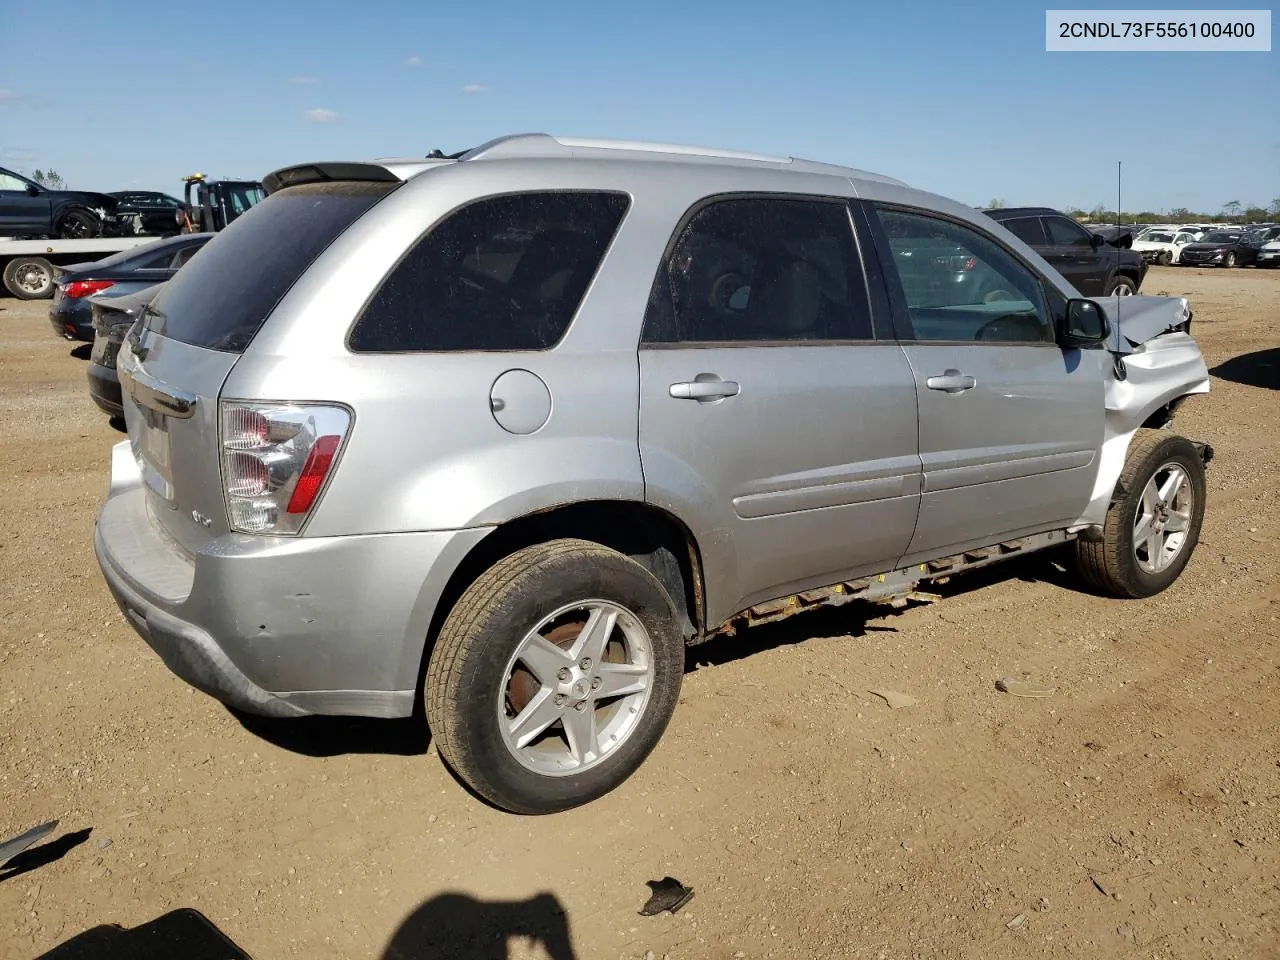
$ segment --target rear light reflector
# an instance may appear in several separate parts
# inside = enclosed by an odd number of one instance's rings
[[[66,285],[63,289],[63,296],[70,299],[77,299],[100,292],[115,285],[115,281],[105,280],[90,280],[88,281],[74,281]]]
[[[328,404],[256,403],[222,400],[220,407],[223,483],[231,527],[238,532],[280,535],[297,535],[316,506],[351,424],[351,414],[346,408]]]

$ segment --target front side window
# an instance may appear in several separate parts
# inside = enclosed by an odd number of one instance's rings
[[[0,171],[0,190],[11,191],[25,191],[27,188],[27,182],[17,176],[6,172]]]
[[[354,352],[548,350],[563,338],[630,204],[626,194],[593,191],[520,193],[481,199],[454,212],[423,236],[387,277],[359,317],[348,341]]]
[[[865,284],[846,204],[842,201],[793,198],[745,197],[714,200],[697,211],[683,227],[654,280],[642,338],[648,343],[714,343],[774,341],[865,340],[873,337]]]
[[[1080,246],[1087,247],[1091,245],[1091,235],[1079,225],[1065,217],[1056,216],[1042,218],[1052,244],[1058,246]]]
[[[1039,277],[994,239],[963,225],[924,214],[881,207],[874,212],[887,240],[892,262],[888,281],[896,283],[911,326],[910,336],[921,341],[988,341],[1049,344],[1056,340]]]

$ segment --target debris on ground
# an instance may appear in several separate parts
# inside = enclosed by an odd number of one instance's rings
[[[1022,927],[1025,923],[1027,918],[1026,918],[1025,914],[1019,914],[1007,923],[1006,926],[1011,929],[1016,929]]]
[[[654,916],[664,911],[676,913],[691,900],[694,894],[693,889],[685,886],[673,877],[667,876],[659,881],[646,881],[652,892],[650,897],[639,913],[643,916]]]
[[[1052,696],[1055,692],[1055,688],[1032,682],[1009,677],[1004,677],[997,680],[995,684],[997,690],[1019,697],[1040,698]]]
[[[884,689],[877,689],[868,691],[872,694],[885,700],[891,709],[899,709],[912,706],[918,702],[915,697],[896,691]]]
[[[0,865],[17,855],[37,841],[50,834],[58,826],[59,820],[53,820],[35,827],[18,836],[0,844]]]

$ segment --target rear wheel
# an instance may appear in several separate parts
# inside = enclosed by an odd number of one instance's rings
[[[1137,290],[1137,285],[1133,280],[1125,276],[1115,276],[1111,282],[1105,295],[1108,296],[1127,296],[1134,295]]]
[[[101,233],[102,226],[100,220],[91,212],[84,210],[73,210],[66,213],[59,221],[56,227],[57,236],[62,239],[88,239],[98,237]]]
[[[34,300],[46,298],[53,294],[55,270],[48,261],[39,257],[17,257],[10,261],[3,272],[3,282],[6,289],[15,297],[22,300]]]
[[[493,804],[516,813],[552,813],[588,802],[616,788],[638,768],[659,740],[674,710],[683,675],[684,649],[673,604],[663,587],[644,567],[622,554],[583,540],[558,540],[520,550],[491,567],[464,592],[446,620],[428,665],[424,695],[428,721],[443,758],[465,783]]]
[[[1083,578],[1100,590],[1130,599],[1152,596],[1170,586],[1185,568],[1198,541],[1205,507],[1205,469],[1195,446],[1185,438],[1165,430],[1139,429],[1131,444],[1100,539],[1075,541],[1077,567]]]

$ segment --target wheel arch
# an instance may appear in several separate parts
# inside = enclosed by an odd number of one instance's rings
[[[636,560],[653,574],[671,596],[687,643],[700,635],[705,627],[705,611],[701,554],[696,539],[687,526],[669,511],[635,500],[592,500],[559,505],[534,511],[498,524],[466,553],[452,571],[435,605],[418,664],[418,697],[421,691],[421,679],[445,620],[467,587],[485,570],[520,549],[551,540],[569,538],[585,540],[613,549]]]

